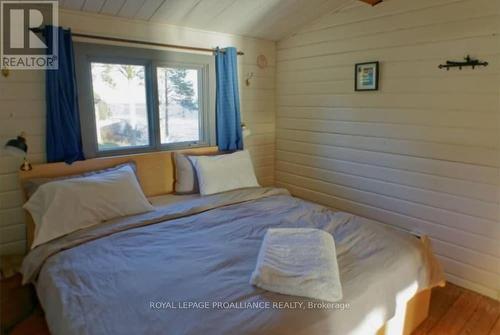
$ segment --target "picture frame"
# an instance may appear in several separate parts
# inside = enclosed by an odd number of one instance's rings
[[[355,64],[355,91],[377,91],[379,87],[379,61],[371,62],[359,63]]]

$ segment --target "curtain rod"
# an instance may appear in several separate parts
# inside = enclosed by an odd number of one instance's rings
[[[216,49],[196,47],[187,46],[170,44],[161,43],[145,41],[129,39],[101,36],[79,33],[72,33],[72,36],[76,37],[80,37],[94,39],[104,40],[108,41],[138,44],[153,46],[172,48],[179,49],[197,51],[205,52],[209,52],[213,53]],[[43,28],[32,28],[31,30],[35,33],[39,33],[43,31]],[[244,55],[244,52],[240,51],[236,51],[238,55]]]

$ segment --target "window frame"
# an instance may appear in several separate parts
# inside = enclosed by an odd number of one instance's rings
[[[189,147],[209,146],[211,141],[207,141],[203,134],[208,133],[210,130],[205,126],[210,123],[207,113],[200,113],[198,119],[199,133],[199,137],[198,141],[190,141],[170,143],[162,143],[161,140],[160,124],[157,122],[155,134],[158,136],[157,140],[159,145],[163,150],[178,149]],[[197,69],[198,88],[198,92],[203,92],[204,85],[203,81],[206,75],[204,73],[204,66],[198,64],[170,62],[153,62],[153,68],[156,88],[153,90],[156,94],[155,99],[157,102],[155,107],[156,109],[157,120],[159,121],[159,103],[158,89],[157,87],[158,83],[157,68],[180,68],[192,70]],[[208,107],[209,101],[205,101],[206,94],[198,94],[198,99],[199,109],[204,110]]]
[[[146,49],[129,46],[104,45],[82,42],[75,42],[74,47],[76,75],[77,79],[80,113],[80,123],[82,131],[82,141],[84,153],[87,158],[144,153],[157,151],[174,150],[215,145],[215,62],[213,56],[154,49]],[[149,145],[128,147],[116,149],[99,150],[97,139],[96,118],[92,80],[91,63],[123,64],[144,66],[144,76],[146,99],[146,108],[148,120]],[[161,143],[159,116],[159,102],[157,68],[164,67],[194,69],[198,70],[199,136],[199,141],[192,141],[169,143]]]

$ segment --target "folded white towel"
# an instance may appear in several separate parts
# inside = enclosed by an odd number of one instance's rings
[[[252,274],[250,283],[261,288],[279,293],[313,298],[333,302],[342,299],[342,292],[333,237],[328,233],[322,230],[309,228],[279,228],[277,229],[268,229],[261,246],[258,257],[256,268]]]

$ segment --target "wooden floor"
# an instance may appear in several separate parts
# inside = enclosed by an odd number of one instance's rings
[[[474,335],[500,335],[500,302],[478,294],[452,284],[448,283],[445,288],[437,288],[433,289],[431,300],[429,316],[419,327],[412,335],[463,335],[467,334]]]

